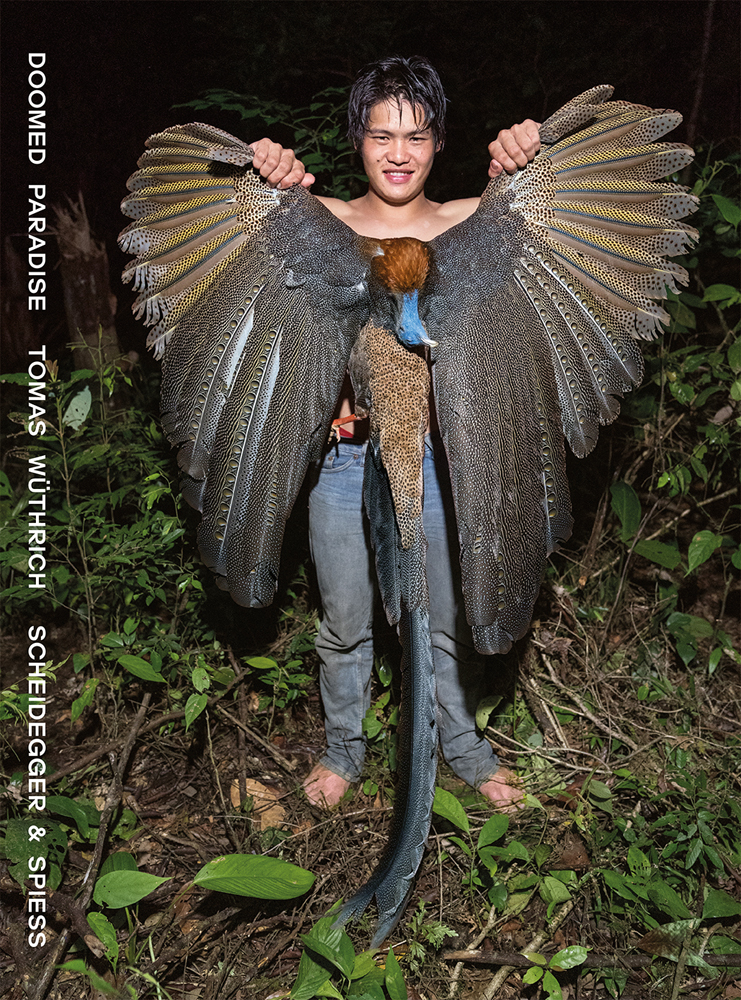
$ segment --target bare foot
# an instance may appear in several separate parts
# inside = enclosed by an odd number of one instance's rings
[[[522,808],[524,804],[524,797],[520,778],[513,771],[501,766],[497,773],[478,788],[479,792],[492,802],[499,812],[511,814]]]
[[[310,803],[321,808],[329,809],[338,805],[350,786],[350,782],[331,771],[322,764],[316,764],[303,783],[303,789]]]

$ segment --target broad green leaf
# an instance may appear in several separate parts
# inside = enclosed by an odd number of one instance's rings
[[[685,575],[689,575],[693,570],[707,561],[722,544],[724,537],[708,530],[701,530],[695,534],[689,546],[688,557],[688,569]]]
[[[78,430],[86,419],[90,411],[92,403],[92,396],[89,387],[87,385],[75,395],[65,411],[62,420],[63,424],[71,426],[74,430]]]
[[[674,569],[681,563],[681,556],[677,547],[654,540],[642,540],[638,541],[634,547],[634,551],[645,558],[657,564],[669,569]]]
[[[276,670],[278,666],[277,662],[273,659],[265,657],[253,657],[246,660],[248,665],[261,670]]]
[[[103,979],[94,969],[87,967],[82,959],[73,959],[56,967],[63,971],[79,973],[87,977],[94,988],[105,994],[110,995],[118,994],[118,990],[116,986]]]
[[[712,197],[721,214],[725,220],[735,227],[737,227],[741,221],[741,208],[729,199],[721,195],[713,194]]]
[[[47,796],[47,807],[50,812],[72,819],[77,827],[79,832],[83,839],[88,840],[90,835],[90,825],[88,821],[88,817],[85,810],[75,802],[67,797],[58,795]]]
[[[490,695],[481,699],[477,707],[475,718],[476,727],[483,732],[486,728],[489,722],[490,717],[503,698],[501,695]]]
[[[200,694],[193,694],[187,699],[185,710],[185,725],[186,733],[191,723],[203,712],[208,700],[208,696],[204,693]]]
[[[546,992],[548,1000],[563,1000],[563,995],[560,985],[555,977],[550,971],[546,970],[543,977],[543,988]]]
[[[541,896],[546,903],[560,903],[571,899],[570,892],[560,880],[552,876],[545,876],[539,890]]]
[[[127,671],[144,680],[165,683],[165,678],[153,668],[151,664],[140,657],[130,654],[124,654],[118,657],[118,661]]]
[[[631,845],[628,850],[627,859],[628,865],[633,876],[637,877],[643,880],[647,879],[651,873],[651,864],[646,854],[635,845]]]
[[[543,954],[536,952],[529,951],[522,953],[524,957],[534,964],[545,967],[548,963],[548,959]]]
[[[340,927],[333,927],[335,916],[320,918],[308,934],[302,936],[302,940],[305,946],[328,961],[338,969],[346,978],[350,978],[353,969],[355,958],[353,945],[346,932]]]
[[[728,349],[728,362],[730,367],[737,372],[741,371],[741,337],[738,337]]]
[[[526,970],[522,977],[522,981],[526,984],[530,985],[538,982],[543,977],[543,970],[538,966],[532,966]]]
[[[673,887],[661,879],[653,879],[648,886],[649,899],[662,911],[675,919],[687,919],[691,917],[691,913],[679,895]]]
[[[635,535],[640,525],[641,517],[641,506],[640,501],[633,487],[622,481],[617,481],[610,486],[612,511],[619,517],[621,525],[621,541],[626,542]]]
[[[218,858],[206,864],[195,876],[193,884],[210,890],[265,899],[289,899],[301,895],[310,889],[316,878],[311,872],[277,858],[254,855],[235,854]]]
[[[352,980],[360,979],[368,975],[372,974],[380,976],[380,981],[383,982],[383,971],[377,968],[373,952],[365,951],[355,956],[350,978]]]
[[[738,290],[732,286],[726,284],[718,283],[708,286],[705,290],[703,297],[704,302],[712,302],[710,301],[722,302],[724,308],[737,303],[741,297]]]
[[[636,892],[634,891],[635,883],[629,883],[623,875],[618,872],[608,870],[604,870],[602,874],[606,885],[615,891],[620,896],[624,899],[634,902],[637,898]]]
[[[120,908],[132,905],[138,902],[170,879],[139,871],[113,871],[97,880],[94,891],[93,897],[96,903],[114,908]]]
[[[102,864],[99,874],[99,878],[113,871],[138,871],[136,859],[127,851],[119,851],[109,856]]]
[[[564,948],[551,958],[549,965],[552,969],[561,970],[565,970],[573,968],[583,963],[587,956],[588,950],[585,946],[575,945]]]
[[[706,891],[706,896],[702,914],[702,919],[716,919],[736,916],[741,914],[741,902],[736,900],[723,890],[715,889],[710,889]]]
[[[438,786],[435,789],[433,805],[433,812],[452,823],[467,834],[470,830],[470,825],[464,809],[459,800],[451,793]]]
[[[476,848],[480,848],[494,843],[502,837],[507,831],[509,824],[509,818],[505,815],[498,813],[493,815],[486,821],[479,834]]]
[[[318,962],[309,951],[305,950],[302,954],[296,979],[290,993],[290,1000],[311,1000],[318,995],[320,989],[329,982],[332,972],[331,966],[324,961]]]
[[[385,986],[391,1000],[407,1000],[407,991],[403,976],[394,952],[390,949],[386,958],[385,965]]]
[[[119,948],[115,929],[108,919],[103,913],[96,911],[91,911],[86,915],[87,921],[94,933],[105,946],[107,956],[114,966],[118,960]]]

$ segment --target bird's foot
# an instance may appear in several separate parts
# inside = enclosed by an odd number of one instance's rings
[[[524,807],[524,796],[521,779],[513,771],[501,766],[496,773],[479,787],[479,792],[491,802],[499,812],[511,814]]]
[[[303,789],[310,804],[325,809],[331,809],[338,805],[350,787],[350,782],[330,770],[322,764],[316,764],[303,783]]]

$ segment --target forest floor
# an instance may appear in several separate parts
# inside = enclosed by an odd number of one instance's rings
[[[443,764],[438,782],[463,805],[463,819],[448,806],[435,820],[423,863],[404,919],[391,939],[411,998],[556,997],[554,981],[565,998],[741,998],[741,905],[741,870],[738,840],[741,685],[736,664],[724,655],[713,673],[687,667],[650,629],[644,587],[657,568],[637,558],[617,603],[587,623],[574,598],[556,583],[545,583],[532,631],[501,664],[498,693],[487,734],[503,761],[524,776],[530,806],[480,837],[493,812]],[[101,685],[93,706],[71,721],[84,682],[68,658],[58,670],[48,713],[50,790],[103,812],[113,802],[113,818],[98,860],[122,851],[134,856],[138,869],[168,879],[153,894],[112,916],[120,946],[117,966],[79,941],[84,912],[75,906],[100,837],[94,827],[85,836],[68,816],[70,843],[61,884],[52,895],[44,948],[28,949],[21,891],[6,870],[1,877],[0,994],[10,1000],[32,995],[47,963],[59,960],[60,933],[71,930],[67,961],[82,958],[101,981],[80,974],[80,965],[56,973],[48,996],[61,999],[100,995],[107,984],[116,994],[195,1000],[284,996],[297,979],[304,935],[338,898],[346,897],[368,877],[386,844],[392,807],[388,729],[373,726],[366,780],[330,815],[310,806],[299,788],[324,742],[314,653],[304,653],[301,680],[279,685],[229,652],[235,681],[184,731],[182,705],[159,685]],[[280,857],[314,873],[314,887],[297,900],[267,901],[186,888],[203,865],[221,855],[256,853]],[[315,617],[308,588],[296,581],[275,642],[257,652],[279,663],[304,644]],[[710,618],[738,642],[737,583],[730,590],[710,566],[698,578],[692,613]],[[545,961],[574,944],[588,949],[589,963],[527,986],[522,953],[539,952]],[[85,644],[70,624],[48,628],[47,648],[57,662]],[[22,725],[5,725],[6,774],[23,766],[27,735]],[[6,663],[23,661],[23,643],[8,637],[2,652]],[[367,916],[349,932],[359,952],[372,926]],[[378,681],[374,716],[388,718],[387,689]],[[711,961],[720,951],[736,966],[702,966],[701,952]],[[125,745],[131,751],[120,787],[114,777]],[[145,715],[137,711],[148,688],[151,696]]]

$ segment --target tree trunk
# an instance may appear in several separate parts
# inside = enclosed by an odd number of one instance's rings
[[[117,300],[111,291],[108,260],[105,246],[93,237],[81,193],[78,202],[69,201],[69,208],[55,207],[56,219],[55,233],[59,248],[65,310],[74,352],[75,367],[96,370],[121,354],[114,321]]]

